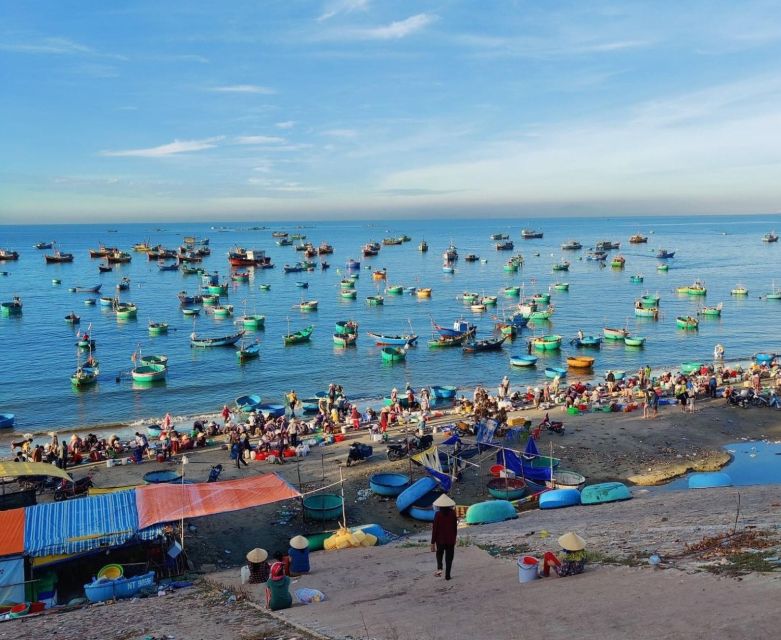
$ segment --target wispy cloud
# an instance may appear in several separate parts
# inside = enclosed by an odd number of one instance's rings
[[[196,152],[216,147],[218,142],[225,138],[222,136],[208,138],[197,140],[175,140],[170,143],[154,147],[137,149],[117,150],[111,150],[101,151],[99,155],[107,157],[137,157],[156,158],[165,157],[178,154]]]
[[[439,17],[433,14],[421,13],[409,17],[403,20],[393,22],[387,25],[377,27],[348,29],[340,32],[340,35],[354,39],[367,40],[386,40],[401,39],[407,37],[424,29],[436,21]]]
[[[115,54],[102,53],[90,47],[67,38],[57,37],[47,37],[25,42],[0,42],[0,50],[14,53],[40,55],[81,55],[105,57],[120,60],[128,60],[126,56]]]
[[[272,95],[277,92],[272,88],[260,85],[248,84],[238,84],[236,85],[229,85],[213,87],[209,91],[224,93],[236,93],[251,94]]]
[[[237,136],[234,140],[235,144],[246,145],[266,145],[281,144],[286,142],[285,138],[274,136],[255,135],[251,136]]]
[[[326,4],[322,14],[317,19],[318,22],[323,22],[341,14],[348,14],[357,11],[365,11],[369,5],[369,0],[332,0]]]
[[[338,138],[353,138],[357,137],[358,133],[355,129],[338,128],[321,131],[321,135]]]
[[[280,129],[291,129],[296,125],[295,121],[289,120],[288,121],[284,121],[275,123],[275,126]]]

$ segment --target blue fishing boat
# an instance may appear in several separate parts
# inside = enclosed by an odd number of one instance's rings
[[[572,345],[578,347],[584,347],[599,348],[602,342],[602,338],[597,336],[584,336],[582,337],[577,337],[572,339],[571,342]]]
[[[529,355],[515,355],[510,358],[510,362],[511,366],[520,367],[531,367],[535,365],[538,359],[537,357]]]
[[[236,404],[243,413],[248,413],[255,409],[262,401],[261,395],[251,394],[237,397],[235,401]]]
[[[397,473],[378,473],[372,475],[369,480],[370,488],[374,494],[384,496],[396,497],[409,486],[410,481],[409,476]]]
[[[200,347],[205,348],[210,347],[233,346],[239,341],[244,334],[244,330],[235,334],[226,336],[210,338],[197,336],[195,332],[192,333],[190,337],[190,342],[192,347]]]
[[[11,413],[0,413],[0,429],[7,428],[13,428],[15,421],[15,414]]]
[[[457,387],[453,386],[443,386],[433,385],[428,388],[430,388],[431,394],[434,398],[439,399],[453,399],[457,392]]]
[[[137,595],[141,589],[149,588],[155,586],[155,571],[151,571],[137,576],[129,577],[121,577],[113,580],[106,578],[97,579],[90,583],[84,585],[85,595],[90,602],[103,602],[111,600],[131,598]]]
[[[572,506],[579,505],[581,501],[581,497],[580,492],[576,489],[555,489],[543,492],[539,498],[539,509],[546,509],[562,508]]]
[[[507,500],[501,499],[497,499],[473,504],[468,508],[465,517],[466,524],[486,524],[504,521],[509,519],[513,519],[519,517],[512,503]]]
[[[585,486],[581,491],[580,496],[580,501],[582,505],[595,504],[600,504],[631,499],[632,495],[628,487],[624,484],[620,482],[608,482]]]
[[[267,418],[275,418],[283,416],[285,413],[285,409],[284,405],[267,403],[263,403],[261,404],[257,404],[255,408],[258,412],[263,414]]]
[[[429,476],[425,476],[414,483],[399,494],[396,500],[396,505],[399,512],[403,514],[415,503],[429,493],[433,491],[437,486],[437,482]]]
[[[567,369],[562,367],[547,367],[545,370],[546,377],[550,378],[554,378],[558,377],[561,378],[566,377],[567,373]]]
[[[725,487],[729,487],[733,485],[732,478],[726,472],[704,472],[700,473],[694,473],[689,476],[688,481],[688,488],[693,489],[699,489]]]
[[[368,335],[374,339],[377,346],[410,346],[414,345],[418,338],[418,336],[413,334],[403,335],[391,335],[368,332]]]
[[[147,433],[150,437],[157,438],[161,435],[162,431],[162,427],[158,424],[154,424],[146,426]]]

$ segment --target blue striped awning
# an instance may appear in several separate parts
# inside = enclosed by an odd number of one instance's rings
[[[136,502],[135,490],[131,490],[33,506],[25,509],[25,553],[31,556],[83,553],[97,548],[119,546],[134,538],[150,540],[160,534],[162,527],[150,527],[140,532]]]

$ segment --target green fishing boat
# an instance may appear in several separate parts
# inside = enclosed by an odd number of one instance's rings
[[[242,325],[245,329],[256,330],[264,328],[265,322],[265,315],[260,315],[255,314],[251,315],[245,315],[240,318]]]
[[[644,346],[646,339],[645,337],[635,336],[624,336],[624,342],[626,346],[635,347],[640,347]]]
[[[466,304],[472,304],[480,297],[478,293],[470,292],[464,292],[461,297],[462,301]]]
[[[352,320],[345,321],[339,321],[335,323],[335,334],[340,335],[353,335],[357,334],[358,330],[358,323]]]
[[[388,346],[381,349],[381,357],[384,362],[394,362],[401,361],[405,360],[406,356],[406,350],[402,348],[396,347],[392,347]]]
[[[554,290],[559,291],[568,291],[569,289],[569,283],[563,282],[558,282],[553,285]]]
[[[535,350],[555,350],[560,349],[562,340],[561,335],[547,335],[538,337],[532,338],[532,345]]]
[[[702,307],[699,311],[698,309],[698,314],[707,317],[720,317],[723,306],[721,302],[719,304],[713,307]]]
[[[355,281],[352,279],[348,278],[340,281],[340,288],[344,290],[353,289],[355,288]]]
[[[368,296],[366,299],[367,304],[371,306],[379,306],[384,304],[384,298],[378,295],[376,296]]]
[[[226,295],[228,291],[228,284],[226,283],[224,284],[213,284],[208,286],[207,289],[210,294],[218,295]]]
[[[23,306],[21,301],[17,296],[10,302],[4,302],[0,303],[0,315],[5,316],[18,316],[22,314],[22,310]]]
[[[657,270],[658,271],[663,272],[667,272],[669,269],[669,265],[665,264],[658,264],[656,268]]]
[[[696,317],[688,316],[680,316],[676,318],[676,327],[687,330],[693,330],[698,329],[699,322]]]
[[[640,301],[643,307],[649,306],[654,307],[654,306],[658,307],[660,302],[660,296],[657,294],[648,294],[641,296]]]
[[[301,330],[294,333],[289,333],[283,337],[284,343],[286,346],[293,345],[305,342],[309,342],[314,329],[314,325],[309,325]]]
[[[643,283],[644,279],[645,278],[641,275],[636,274],[631,276],[630,277],[630,282],[636,284]]]
[[[96,384],[99,373],[98,362],[94,361],[93,366],[79,366],[70,378],[71,385],[76,388],[82,388]]]
[[[399,295],[403,294],[404,289],[403,285],[394,285],[386,287],[386,294],[391,295]]]
[[[157,336],[167,334],[169,326],[167,323],[150,322],[148,326],[148,331],[150,336]]]
[[[128,319],[137,318],[137,306],[132,303],[119,303],[115,308],[116,318],[121,320]]]
[[[219,295],[215,294],[204,294],[202,297],[203,304],[206,306],[214,306],[219,304]]]
[[[504,297],[519,297],[520,295],[521,287],[512,286],[504,288]]]
[[[531,296],[532,301],[538,304],[547,304],[550,302],[551,296],[549,293],[537,293]]]
[[[167,373],[167,368],[165,365],[155,364],[136,366],[131,370],[131,376],[134,382],[141,384],[147,384],[164,380]]]
[[[749,290],[743,285],[739,284],[731,290],[731,295],[741,297],[749,295]]]
[[[271,285],[269,284],[262,284],[258,286],[261,291],[270,291],[271,287]]]
[[[214,317],[218,319],[224,319],[232,316],[233,312],[233,305],[215,305],[212,309]]]
[[[353,289],[344,289],[340,291],[340,298],[353,300],[357,299],[357,290]]]
[[[187,308],[182,308],[182,312],[184,316],[190,317],[194,317],[199,315],[200,313],[200,308],[189,308],[185,307]]]
[[[308,312],[317,311],[319,303],[317,300],[310,300],[308,301],[302,301],[299,305],[299,309],[304,312]]]
[[[690,375],[695,372],[700,370],[702,366],[702,362],[685,362],[680,365],[680,372],[684,375]]]
[[[688,287],[686,293],[691,296],[706,296],[707,290],[704,285],[701,281],[696,281]]]
[[[333,336],[333,341],[336,346],[342,347],[355,346],[357,342],[357,334],[353,333],[334,333]]]
[[[516,262],[511,260],[503,265],[503,271],[510,273],[514,273],[519,271],[519,264]]]
[[[487,306],[496,306],[498,301],[496,296],[484,296],[482,299],[483,304]]]
[[[635,306],[634,313],[636,317],[640,317],[658,319],[659,313],[658,307],[650,306],[649,307],[643,306]]]

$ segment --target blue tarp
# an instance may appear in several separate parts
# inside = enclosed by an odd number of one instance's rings
[[[96,548],[118,546],[136,537],[147,540],[157,537],[162,529],[158,526],[138,531],[139,521],[137,509],[135,490],[131,490],[27,507],[25,511],[25,553],[31,556],[44,556],[58,554],[73,554],[86,552]]]

